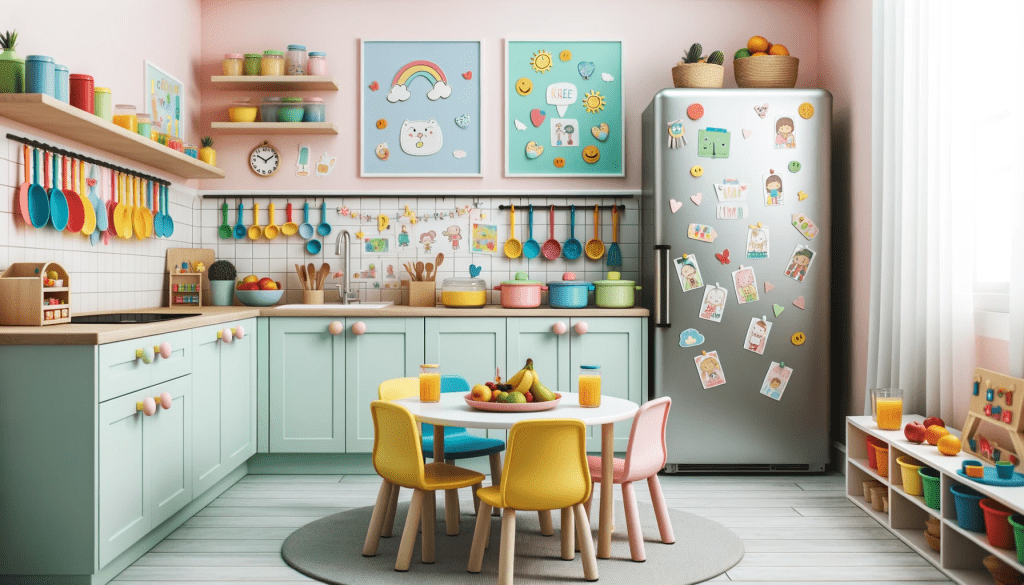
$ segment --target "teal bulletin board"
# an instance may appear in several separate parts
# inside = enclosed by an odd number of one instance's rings
[[[560,176],[565,177],[624,176],[624,114],[622,70],[622,41],[516,41],[505,41],[505,176]]]

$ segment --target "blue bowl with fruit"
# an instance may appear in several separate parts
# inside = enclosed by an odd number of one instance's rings
[[[235,293],[237,299],[244,305],[258,307],[266,307],[271,306],[277,303],[281,300],[284,290],[236,290]]]

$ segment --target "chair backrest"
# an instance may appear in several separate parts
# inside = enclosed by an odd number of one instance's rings
[[[418,377],[407,377],[387,380],[381,383],[378,388],[378,399],[385,401],[392,401],[419,395],[419,381]]]
[[[371,405],[374,429],[373,465],[378,474],[391,483],[410,488],[419,488],[423,485],[425,477],[420,438],[417,433],[415,419],[409,410],[402,406],[389,401],[373,401]]]
[[[546,510],[560,509],[586,501],[590,496],[591,482],[586,452],[585,426],[579,419],[548,419],[518,422],[510,430],[500,490],[502,500],[505,506],[520,510]]]
[[[671,397],[662,397],[641,405],[634,418],[628,443],[623,472],[623,477],[636,479],[648,477],[657,473],[664,467],[667,460],[666,429],[668,415],[671,407]]]
[[[445,374],[441,376],[441,393],[460,393],[467,394],[471,391],[468,383],[462,376]],[[445,436],[456,434],[465,433],[466,429],[462,427],[445,426]],[[424,437],[429,437],[433,435],[433,425],[422,423],[422,432]]]

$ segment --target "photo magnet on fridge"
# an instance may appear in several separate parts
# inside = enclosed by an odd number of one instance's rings
[[[684,292],[690,291],[704,286],[699,267],[696,258],[693,254],[685,254],[681,257],[673,260],[681,287]]]
[[[751,319],[744,341],[744,349],[758,354],[763,355],[772,326],[772,322],[768,321],[766,316],[759,317],[755,317]]]
[[[748,230],[746,248],[746,258],[751,259],[765,259],[769,258],[769,228],[760,223],[749,225]]]
[[[768,370],[762,383],[760,393],[777,401],[781,400],[782,395],[786,388],[793,372],[792,368],[788,367],[783,363],[773,361]]]
[[[725,384],[726,380],[724,375],[724,371],[718,356],[717,351],[704,352],[694,358],[703,388],[708,389]]]
[[[794,129],[794,123],[792,118],[788,117],[781,117],[776,120],[775,148],[780,149],[789,149],[796,148],[796,140],[793,133]]]
[[[732,273],[735,288],[737,296],[737,303],[742,304],[758,301],[759,297],[756,278],[753,268],[741,265],[740,268]]]
[[[770,206],[785,205],[782,180],[780,176],[775,173],[774,169],[770,169],[769,174],[763,175],[764,183],[764,196],[765,206]]]
[[[721,322],[723,316],[728,294],[728,290],[716,283],[714,286],[706,286],[699,315],[699,318],[716,322]]]
[[[815,252],[809,248],[798,243],[795,248],[785,272],[786,275],[799,282],[803,282],[807,274],[815,256]]]

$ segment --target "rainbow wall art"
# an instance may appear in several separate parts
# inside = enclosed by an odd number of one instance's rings
[[[447,78],[442,69],[433,62],[422,60],[416,60],[408,63],[399,69],[393,80],[391,88],[387,95],[387,101],[394,103],[408,100],[411,96],[408,86],[415,78],[422,77],[428,80],[432,85],[431,90],[426,94],[428,99],[432,101],[448,98],[452,92],[452,88],[447,82]]]

